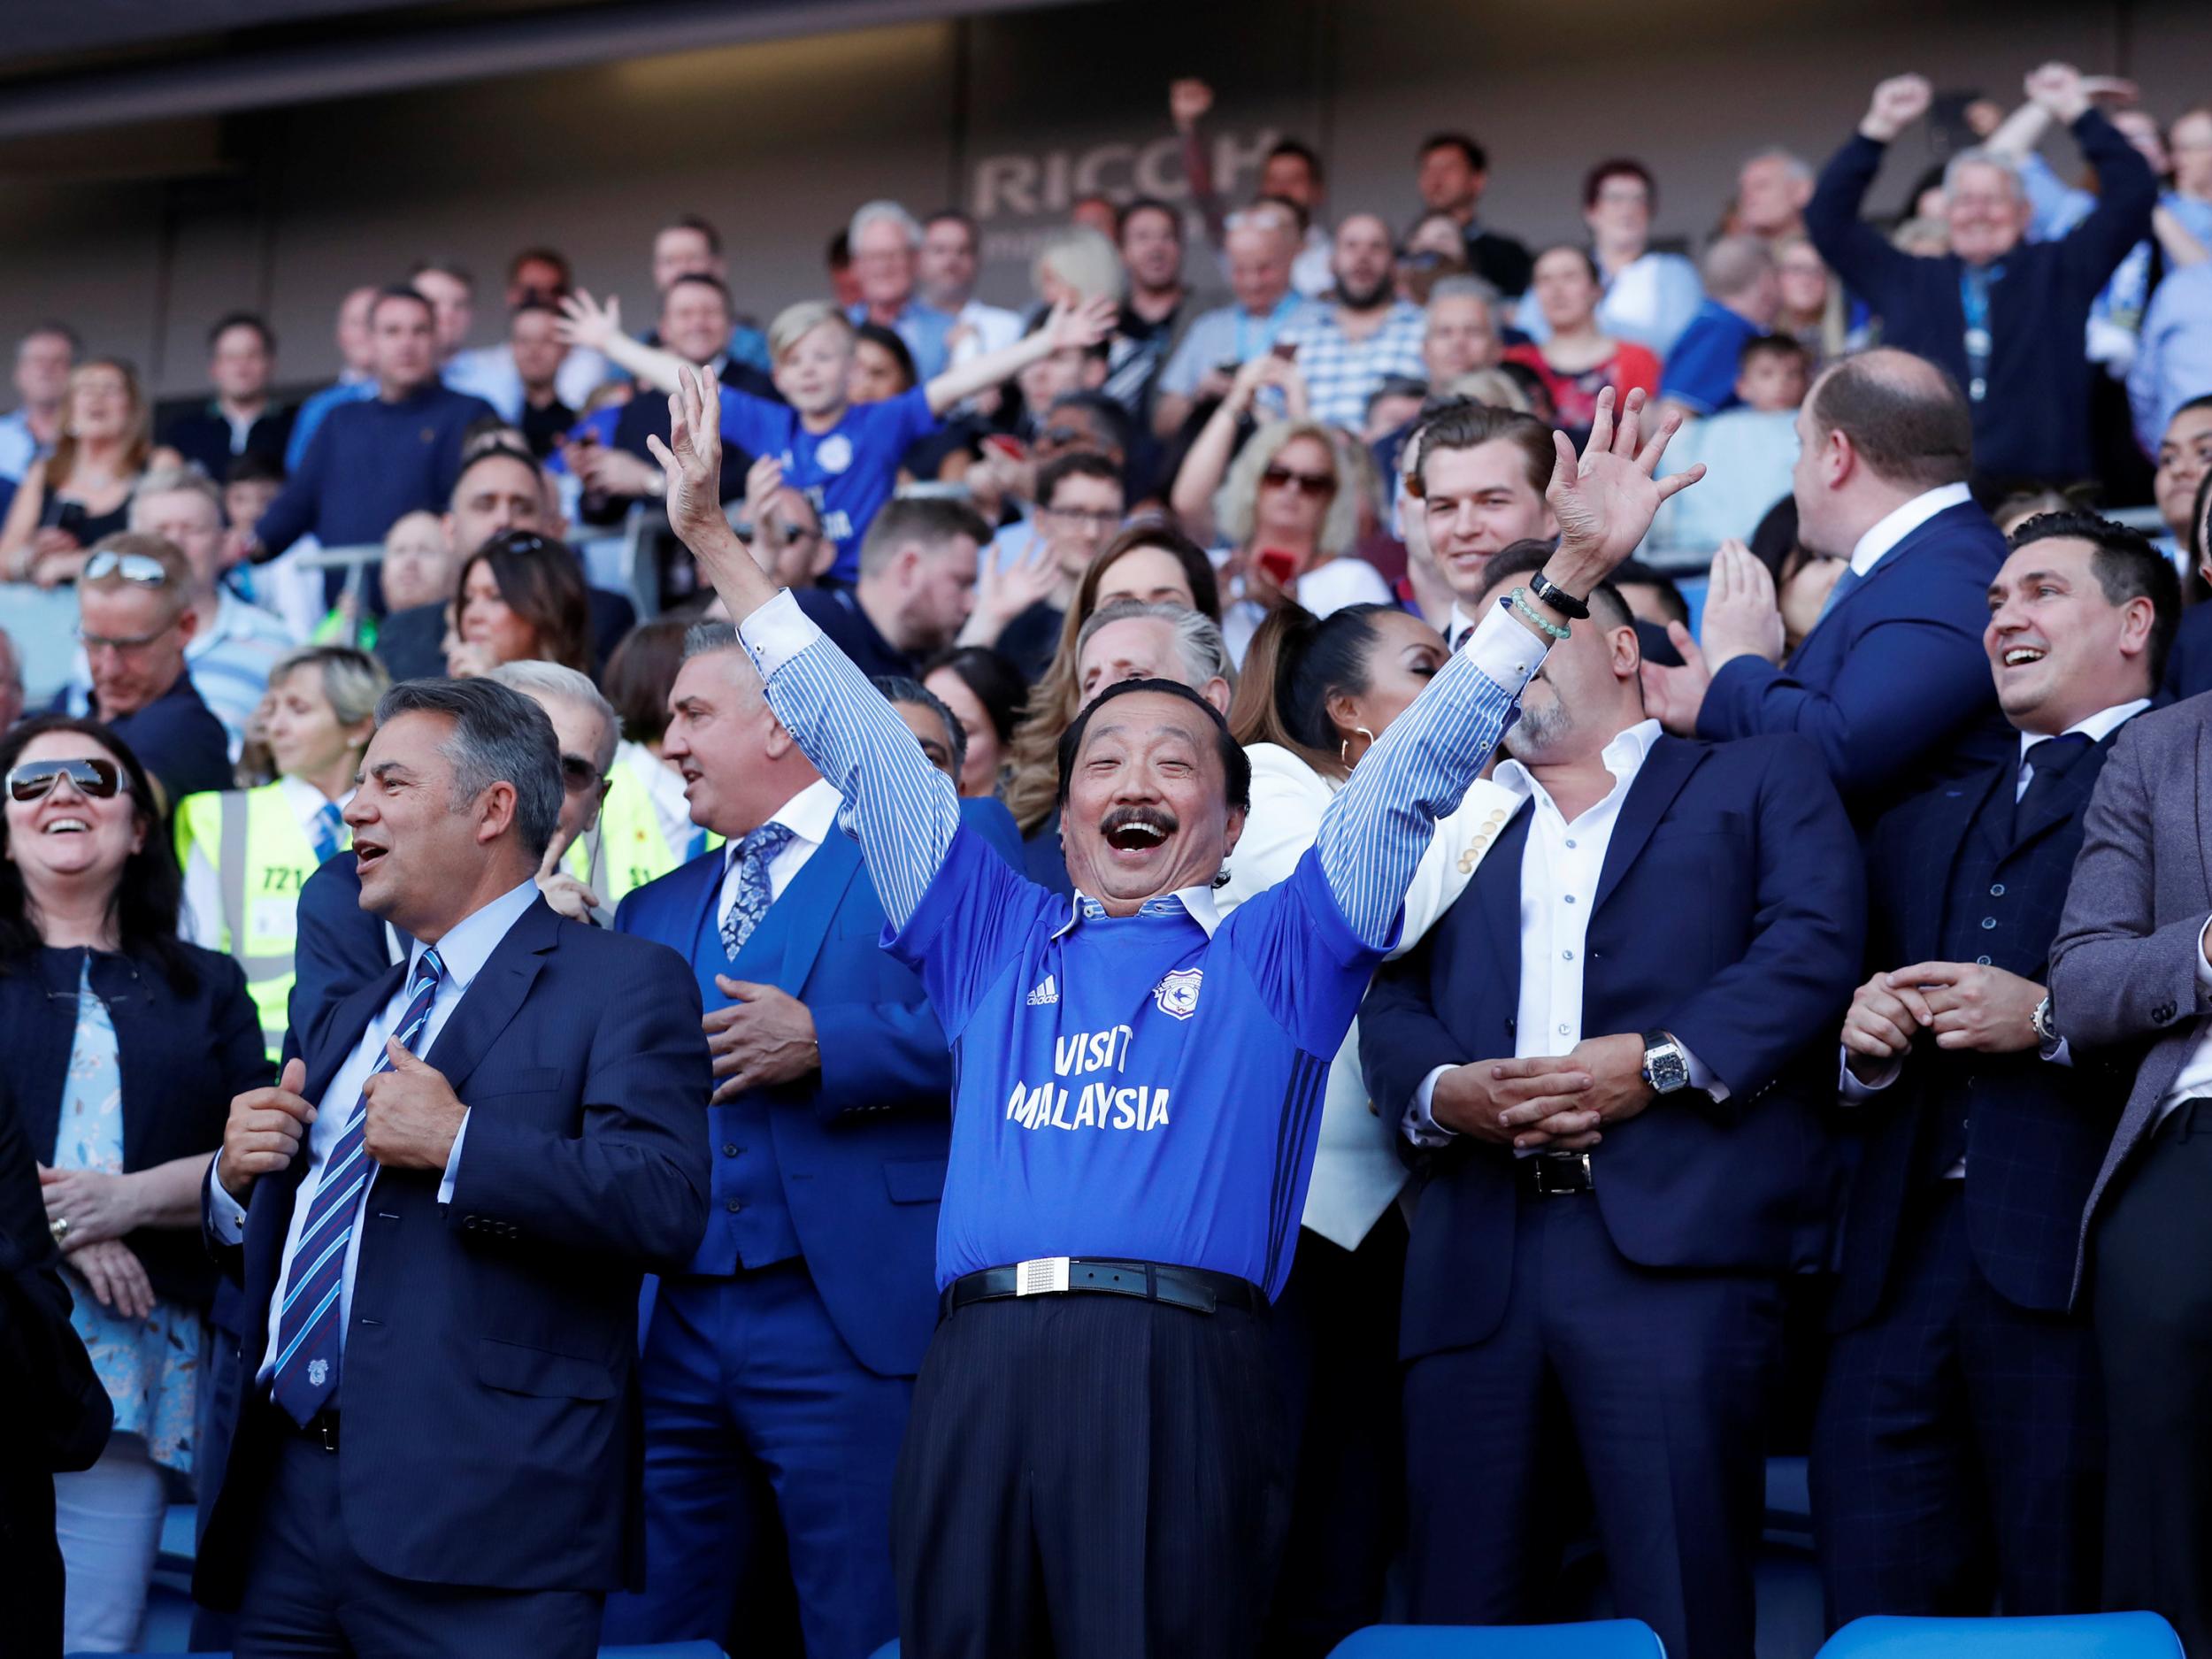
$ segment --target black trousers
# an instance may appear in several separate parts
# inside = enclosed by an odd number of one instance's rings
[[[2161,1125],[2147,1150],[2108,1196],[2095,1233],[2093,1320],[2106,1381],[2109,1432],[2104,1598],[2108,1609],[2154,1609],[2173,1624],[2192,1659],[2212,1659],[2212,1110],[2183,1108]]]
[[[340,1655],[380,1659],[588,1659],[596,1653],[603,1595],[587,1592],[516,1592],[413,1583],[378,1572],[361,1560],[347,1533],[339,1502],[338,1455],[303,1437],[288,1434],[275,1455],[235,1624],[238,1659],[333,1659]]]
[[[939,1328],[918,1379],[894,1493],[893,1545],[902,1655],[915,1659],[1236,1659],[1256,1652],[1287,1518],[1289,1459],[1277,1368],[1264,1317],[1226,1307],[1211,1315],[1117,1295],[1071,1294],[983,1302],[956,1310]]]
[[[1971,1256],[1960,1181],[1941,1181],[1899,1243],[1896,1278],[1877,1317],[1832,1342],[1809,1465],[1814,1509],[1832,1624],[1869,1615],[1986,1617],[2000,1593],[2008,1616],[2087,1613],[2099,1608],[2105,1425],[2094,1343],[2085,1319],[2016,1307],[1989,1286]]]
[[[1302,1229],[1287,1286],[1273,1310],[1271,1325],[1283,1373],[1295,1462],[1288,1535],[1263,1649],[1272,1659],[1325,1659],[1347,1635],[1379,1620],[1386,1572],[1403,1536],[1400,1371],[1395,1351],[1409,1233],[1394,1202],[1355,1251]]]
[[[0,1457],[0,1659],[47,1659],[61,1651],[65,1596],[65,1567],[56,1539],[53,1476],[46,1468],[28,1467]]]
[[[1652,1624],[1671,1654],[1701,1659],[1752,1659],[1755,1621],[1753,1570],[1763,1511],[1763,1402],[1779,1360],[1781,1293],[1776,1279],[1746,1273],[1657,1271],[1630,1262],[1614,1247],[1592,1194],[1518,1199],[1510,1296],[1500,1327],[1479,1344],[1417,1357],[1407,1367],[1404,1398],[1412,1616],[1417,1624],[1521,1624],[1555,1617],[1563,1489],[1586,1472],[1616,1612]]]

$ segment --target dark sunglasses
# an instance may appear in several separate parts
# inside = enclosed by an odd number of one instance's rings
[[[1271,465],[1262,472],[1261,480],[1263,486],[1273,488],[1291,486],[1305,495],[1317,498],[1332,495],[1336,488],[1336,479],[1332,475],[1305,473],[1278,465]]]
[[[564,792],[572,795],[580,795],[597,787],[603,776],[589,762],[576,755],[563,755],[560,759]]]
[[[11,796],[18,802],[29,803],[42,799],[54,789],[58,780],[65,774],[79,791],[91,799],[109,799],[127,788],[121,770],[113,761],[88,757],[20,763],[7,774],[6,783]]]
[[[94,552],[82,569],[82,579],[97,580],[111,575],[118,575],[125,581],[145,587],[167,586],[169,576],[160,561],[147,555],[111,551]]]

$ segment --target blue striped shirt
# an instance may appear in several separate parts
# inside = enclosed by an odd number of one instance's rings
[[[905,724],[783,594],[741,626],[776,715],[847,803],[843,826],[857,838],[888,918],[886,947],[919,972],[957,1057],[954,1127],[939,1239],[939,1285],[986,1267],[1050,1256],[1125,1258],[1192,1265],[1245,1278],[1277,1295],[1288,1278],[1328,1069],[1380,955],[1394,941],[1402,897],[1438,817],[1452,810],[1490,755],[1544,651],[1535,636],[1500,611],[1386,731],[1324,814],[1314,847],[1286,881],[1219,918],[1204,887],[1159,897],[1125,918],[1027,882],[961,826],[953,786],[924,758]]]

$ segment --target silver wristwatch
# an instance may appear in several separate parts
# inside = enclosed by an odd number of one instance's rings
[[[1642,1070],[1643,1079],[1656,1094],[1664,1095],[1688,1087],[1690,1077],[1686,1058],[1678,1041],[1662,1028],[1643,1033],[1645,1051]]]

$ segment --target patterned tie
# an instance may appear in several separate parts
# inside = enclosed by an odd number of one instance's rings
[[[340,810],[334,803],[326,802],[317,813],[311,832],[319,864],[326,862],[343,849],[343,825]]]
[[[336,1388],[340,1356],[340,1308],[342,1274],[348,1243],[374,1167],[365,1150],[366,1089],[344,1129],[331,1148],[290,1261],[288,1281],[279,1319],[278,1348],[272,1379],[272,1399],[303,1427],[313,1418]],[[413,1052],[426,1024],[444,970],[434,949],[426,949],[413,971],[411,998],[396,1033],[402,1044]],[[388,1053],[382,1053],[369,1074],[372,1078],[392,1068]]]
[[[772,821],[749,833],[738,843],[734,856],[739,873],[737,893],[720,923],[720,937],[728,956],[733,962],[767,911],[772,896],[768,867],[772,860],[793,838],[793,831],[786,825]]]

